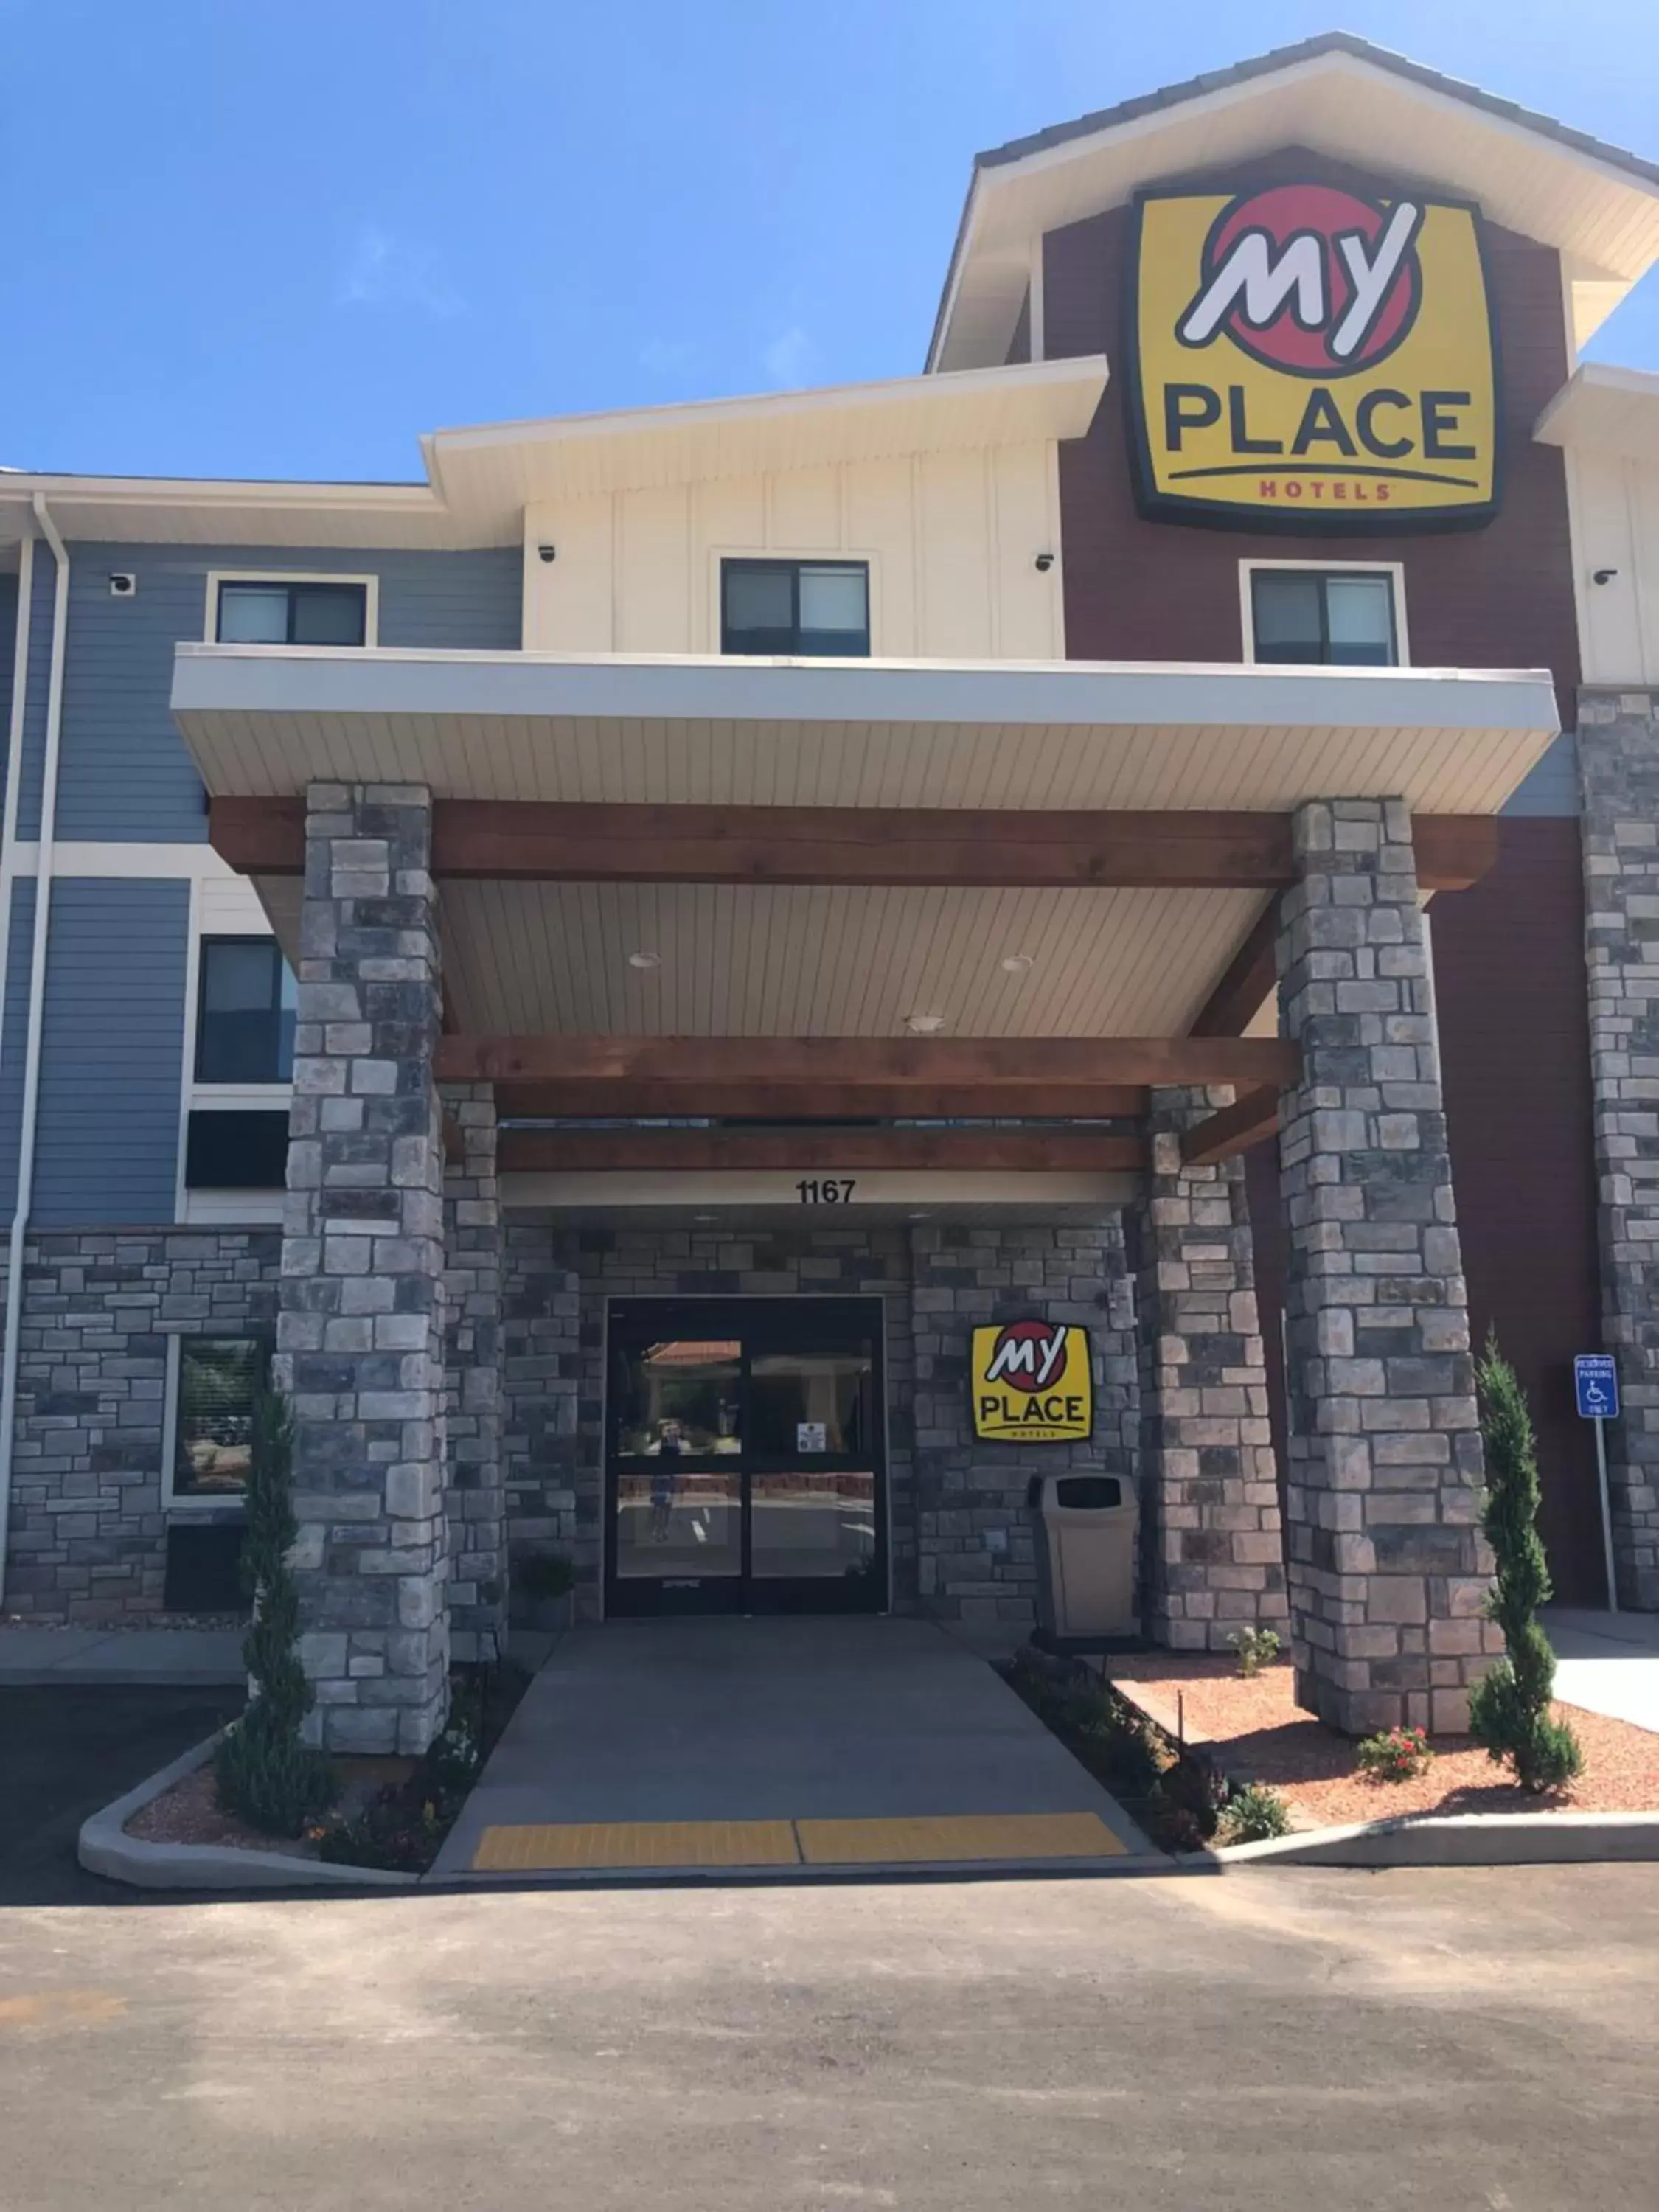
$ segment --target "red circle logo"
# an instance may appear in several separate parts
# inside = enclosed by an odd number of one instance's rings
[[[1407,204],[1377,206],[1336,186],[1304,183],[1270,187],[1232,201],[1214,222],[1205,243],[1200,300],[1211,295],[1231,302],[1219,325],[1245,353],[1267,366],[1307,378],[1348,375],[1375,365],[1400,345],[1417,318],[1423,282],[1415,242],[1419,211]]]

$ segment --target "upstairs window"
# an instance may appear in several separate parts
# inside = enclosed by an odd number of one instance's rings
[[[866,563],[728,559],[721,563],[721,651],[726,654],[805,657],[868,657],[870,653],[868,571]]]
[[[291,1081],[295,1014],[295,981],[275,939],[258,937],[204,939],[201,948],[196,1077],[203,1084],[258,1085]]]
[[[222,580],[218,585],[215,638],[221,643],[362,647],[368,632],[368,586],[362,581],[257,580]]]
[[[1390,570],[1328,570],[1260,566],[1249,569],[1255,661],[1262,664],[1384,666],[1400,664],[1395,574]]]

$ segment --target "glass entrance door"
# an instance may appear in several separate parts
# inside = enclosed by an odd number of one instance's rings
[[[885,1606],[886,1574],[880,1301],[790,1298],[618,1301],[610,1309],[606,1455],[607,1609],[612,1613],[875,1611]]]

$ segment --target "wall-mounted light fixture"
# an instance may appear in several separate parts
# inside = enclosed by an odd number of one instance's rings
[[[1601,568],[1593,571],[1592,580],[1597,586],[1605,586],[1615,580],[1620,573],[1616,568]]]
[[[537,549],[539,559],[544,563],[552,563],[556,556],[556,547],[554,544],[545,543],[538,544]]]
[[[1035,557],[1035,568],[1038,573],[1046,573],[1051,569],[1055,560],[1053,552],[1044,551],[1037,554]]]

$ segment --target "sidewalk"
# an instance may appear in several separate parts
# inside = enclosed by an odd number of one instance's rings
[[[227,1686],[243,1683],[242,1629],[106,1629],[0,1626],[0,1688],[62,1685],[129,1685],[188,1687]]]
[[[1659,1615],[1550,1607],[1540,1616],[1558,1657],[1554,1695],[1565,1702],[1659,1734]]]

